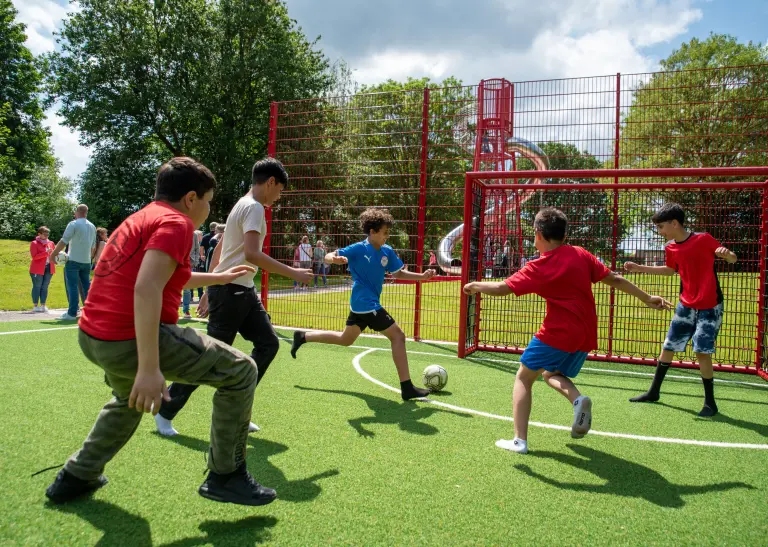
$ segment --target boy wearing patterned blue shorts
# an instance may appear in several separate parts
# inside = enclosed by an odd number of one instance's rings
[[[386,209],[368,208],[361,214],[360,221],[363,232],[367,235],[367,239],[326,255],[325,264],[348,264],[354,282],[350,302],[350,311],[344,332],[313,332],[295,331],[291,353],[292,357],[296,359],[296,352],[306,342],[316,342],[346,346],[352,345],[366,327],[381,333],[390,340],[394,360],[400,381],[402,399],[407,400],[427,396],[430,391],[413,386],[411,381],[406,350],[405,335],[395,321],[379,302],[385,276],[388,271],[395,279],[427,281],[435,275],[435,270],[427,270],[420,274],[407,271],[402,261],[391,247],[385,244],[395,221]]]
[[[547,310],[542,326],[532,339],[521,357],[521,365],[517,372],[513,394],[514,440],[497,440],[497,447],[523,454],[528,452],[527,433],[531,409],[533,384],[541,374],[549,386],[567,398],[572,404],[574,412],[571,434],[572,438],[581,438],[590,430],[592,402],[589,397],[582,395],[570,379],[578,374],[589,352],[597,348],[597,317],[592,284],[600,282],[638,298],[651,308],[659,309],[670,308],[670,304],[660,297],[648,295],[630,282],[613,273],[594,256],[583,248],[564,244],[567,228],[567,216],[556,208],[544,208],[537,214],[534,223],[536,249],[542,254],[538,259],[527,262],[523,268],[503,282],[475,282],[466,284],[463,289],[466,294],[482,293],[496,296],[536,294],[547,300]]]
[[[660,235],[669,242],[665,248],[666,262],[665,266],[644,266],[631,262],[625,264],[626,271],[669,276],[679,274],[681,281],[681,294],[660,355],[651,388],[645,393],[629,400],[633,402],[657,402],[660,397],[660,388],[675,352],[683,352],[690,340],[699,365],[705,394],[704,405],[698,416],[709,417],[716,415],[718,411],[713,392],[713,378],[712,355],[715,351],[715,343],[722,322],[723,312],[723,294],[714,268],[716,257],[732,264],[737,261],[737,256],[706,232],[698,233],[688,232],[685,227],[685,212],[679,204],[669,203],[661,207],[652,218]]]

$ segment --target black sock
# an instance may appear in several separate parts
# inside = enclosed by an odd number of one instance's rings
[[[653,381],[651,387],[646,393],[636,397],[631,398],[629,402],[655,402],[659,400],[661,385],[669,368],[671,363],[658,362]]]
[[[413,385],[410,379],[401,383],[401,392],[403,400],[409,400],[415,398],[426,397],[430,393],[429,390],[418,388]]]
[[[698,416],[707,417],[715,416],[718,410],[714,397],[713,387],[713,378],[706,379],[702,377],[702,382],[704,387],[705,397],[704,406]]]
[[[296,359],[296,353],[301,346],[306,342],[305,331],[294,331],[294,336],[292,345],[290,353],[293,358]]]

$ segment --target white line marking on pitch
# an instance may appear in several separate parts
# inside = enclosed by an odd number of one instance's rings
[[[663,443],[704,446],[708,447],[758,449],[768,450],[768,444],[733,443],[712,441],[703,441],[684,439],[646,436],[590,430],[589,434],[593,435]],[[462,407],[426,398],[420,399],[420,401],[456,411],[472,414],[498,420],[512,422],[512,417],[499,415]],[[391,386],[373,377],[363,370],[360,362],[362,358],[376,351],[387,351],[381,348],[370,348],[356,355],[352,362],[356,371],[366,379],[384,388],[399,394],[399,389]],[[572,428],[567,426],[531,421],[530,425],[543,428],[568,431]],[[446,357],[454,357],[447,354]]]

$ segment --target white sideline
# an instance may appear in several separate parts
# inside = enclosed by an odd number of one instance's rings
[[[673,444],[691,445],[722,448],[736,448],[768,450],[768,444],[733,443],[713,441],[701,441],[697,440],[647,436],[591,430],[588,434],[609,437]],[[503,421],[514,422],[512,417],[499,415],[458,406],[422,397],[420,401],[456,411]],[[376,351],[383,351],[383,348],[371,348],[358,354],[353,358],[352,363],[356,371],[366,379],[384,388],[399,394],[401,390],[376,379],[363,370],[360,361],[367,355]],[[571,427],[532,421],[528,424],[537,427],[566,431],[570,431]],[[444,355],[448,357],[459,358],[455,356]]]

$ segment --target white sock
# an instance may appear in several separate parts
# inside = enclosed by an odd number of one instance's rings
[[[168,420],[164,418],[159,414],[154,416],[158,432],[162,435],[167,436],[173,436],[178,435],[178,432],[173,428],[172,421]]]
[[[250,421],[249,425],[248,432],[251,433],[260,431],[260,427],[254,423]]]

